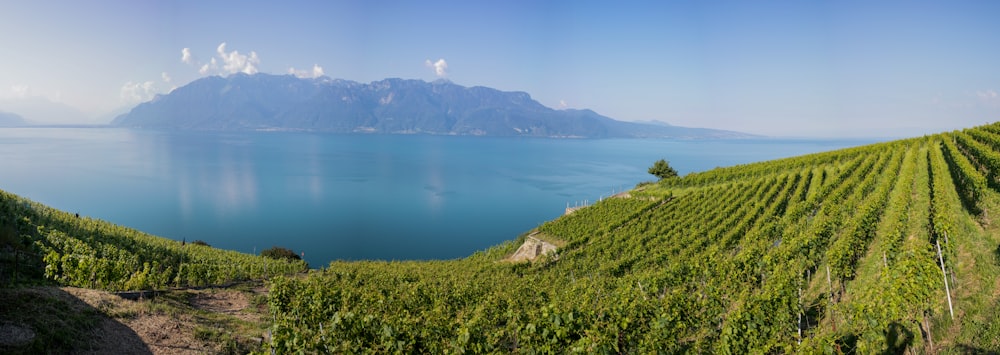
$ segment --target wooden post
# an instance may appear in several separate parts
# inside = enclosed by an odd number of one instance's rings
[[[828,307],[833,331],[836,332],[836,324],[835,319],[833,313],[833,299],[834,301],[832,283],[830,275],[830,269],[828,264],[826,267],[830,299],[830,304]]]
[[[798,338],[797,342],[800,346],[801,345],[802,335],[802,320],[803,316],[801,308],[802,308],[801,301],[801,296],[802,292],[801,289],[801,285],[798,289],[798,297],[799,305],[800,309],[798,313],[798,319],[797,323],[798,331],[797,330]]]
[[[936,243],[939,259],[940,264],[943,275],[948,303],[951,319],[954,319],[953,309],[952,302],[950,295],[950,290],[948,282],[948,278],[943,261],[943,257],[942,254],[939,239]]]
[[[957,284],[954,274],[954,270],[952,270],[952,271],[949,275],[951,279],[951,284]],[[945,232],[944,235],[945,235],[946,245],[950,247],[949,237],[947,232]]]
[[[933,339],[926,311],[925,311],[923,315],[923,323],[924,327],[927,337],[927,341],[932,351],[933,351],[934,347]]]

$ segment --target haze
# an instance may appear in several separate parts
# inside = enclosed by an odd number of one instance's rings
[[[588,108],[616,119],[628,121],[660,120],[675,125],[724,129],[774,136],[903,137],[973,126],[1000,119],[1000,20],[1000,3],[992,1],[888,2],[695,2],[461,1],[449,2],[291,1],[276,3],[180,1],[28,1],[0,3],[0,109],[43,123],[108,123],[114,115],[201,77],[242,72],[287,73],[303,77],[326,76],[366,82],[392,77],[429,80],[446,79],[465,86],[486,86],[509,91],[523,91],[552,108]]]

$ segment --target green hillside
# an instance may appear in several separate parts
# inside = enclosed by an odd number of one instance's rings
[[[304,278],[279,278],[272,281],[269,302],[274,321],[270,345],[279,352],[372,353],[594,352],[603,353],[793,353],[954,352],[1000,352],[1000,233],[990,218],[1000,214],[1000,123],[963,131],[702,172],[637,188],[626,197],[611,198],[540,226],[535,237],[561,245],[557,252],[531,262],[514,263],[505,260],[525,237],[459,260],[416,262],[333,262],[328,268]]]
[[[217,285],[303,271],[307,267],[303,261],[292,262],[272,259],[190,243],[184,243],[143,233],[135,230],[105,222],[60,211],[0,190],[0,285],[34,283],[46,279],[55,281],[62,285],[114,291],[147,290],[161,290],[170,287],[185,287]]]
[[[113,291],[198,286],[269,277],[270,336],[260,346],[261,353],[564,353],[900,353],[988,353],[1000,351],[1000,231],[992,219],[1000,210],[1000,123],[961,131],[708,171],[640,186],[626,195],[607,199],[542,225],[532,232],[531,243],[552,242],[558,251],[528,262],[508,261],[528,235],[457,261],[337,262],[305,276],[282,277],[305,268],[305,263],[270,259],[159,238],[119,226],[58,211],[0,191],[0,286],[51,283]]]

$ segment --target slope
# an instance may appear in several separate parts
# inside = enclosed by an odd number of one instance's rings
[[[247,281],[302,271],[307,267],[303,261],[277,260],[157,237],[105,222],[59,211],[0,190],[0,353],[64,353],[88,350],[94,353],[178,353],[185,349],[198,352],[232,349],[252,350],[259,343],[248,336],[264,334],[265,322],[256,318],[256,310],[246,305],[236,315],[229,309],[202,309],[206,298],[233,297],[245,299]],[[106,292],[90,291],[78,287],[110,291],[135,290],[158,290],[155,300],[129,301]],[[218,291],[197,291],[189,289],[222,284],[227,289]],[[76,286],[58,288],[51,285]],[[155,294],[143,292],[146,298]],[[160,328],[170,326],[170,332]]]
[[[276,278],[271,284],[272,341],[265,346],[280,352],[467,352],[736,353],[934,352],[1000,351],[1000,232],[990,218],[1000,210],[1000,123],[956,132],[707,171],[639,187],[626,198],[610,198],[538,227],[537,231],[547,239],[566,243],[554,254],[526,264],[504,261],[525,237],[458,260],[418,262],[334,262],[321,272],[299,279]]]
[[[63,285],[114,291],[162,289],[169,287],[186,287],[215,285],[297,272],[307,268],[303,261],[277,260],[158,237],[106,222],[63,212],[0,190],[0,279],[3,284],[27,282],[44,278],[56,281]]]

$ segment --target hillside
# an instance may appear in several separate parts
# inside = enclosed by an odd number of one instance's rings
[[[990,219],[1000,212],[997,177],[1000,173],[1000,124],[963,131],[702,172],[637,188],[630,198],[610,198],[538,227],[538,237],[562,242],[556,254],[526,264],[504,261],[520,244],[511,242],[460,260],[421,262],[333,262],[328,268],[305,279],[277,279],[271,284],[270,303],[275,318],[273,348],[281,352],[440,352],[731,353],[898,353],[903,351],[960,353],[1000,351],[1000,233]]]
[[[230,315],[198,309],[199,299],[216,298],[190,289],[218,286],[243,285],[270,277],[300,272],[308,268],[304,262],[272,259],[152,236],[132,229],[56,210],[0,190],[0,353],[64,353],[96,348],[93,353],[149,353],[150,339],[173,346],[159,327],[170,324],[172,336],[196,340],[182,344],[205,343],[201,351],[251,342],[246,338],[234,339],[243,326],[253,328],[253,324]],[[156,301],[130,302],[106,292],[90,292],[82,288],[110,291],[165,290]],[[229,297],[245,299],[242,293],[233,291]],[[52,285],[73,286],[56,288]],[[132,330],[129,326],[145,329]],[[153,293],[143,293],[145,298]]]
[[[366,84],[324,77],[314,79],[300,78],[290,75],[236,74],[224,78],[217,76],[202,78],[138,106],[129,112],[115,118],[112,124],[124,127],[188,130],[282,130],[345,133],[415,134],[595,138],[669,137],[676,138],[735,138],[752,136],[737,132],[617,121],[588,110],[556,110],[542,105],[523,92],[507,92],[485,87],[466,87],[443,80],[428,82],[417,80],[387,79]]]
[[[0,127],[14,127],[26,125],[27,123],[22,117],[16,114],[7,112],[0,111]]]
[[[335,262],[306,276],[275,277],[268,283],[269,337],[256,348],[261,353],[448,353],[573,352],[596,353],[902,353],[991,353],[1000,351],[1000,227],[992,220],[1000,211],[1000,127],[999,123],[971,129],[779,160],[716,169],[637,187],[624,198],[610,198],[539,226],[532,237],[558,246],[556,252],[527,263],[508,260],[528,235],[459,260]],[[6,261],[16,247],[41,256],[34,271],[62,284],[109,289],[217,282],[232,278],[250,278],[227,266],[239,262],[260,266],[260,259],[235,253],[185,247],[138,232],[59,212],[4,193],[0,209]],[[175,273],[172,279],[147,278],[150,269],[168,273],[176,261],[183,270],[207,268],[207,273]],[[38,279],[3,262],[3,274]],[[222,275],[221,280],[207,281],[185,275]],[[146,253],[134,262],[124,250]],[[275,274],[274,264],[267,264],[266,275]],[[140,267],[138,260],[160,260]],[[288,264],[288,272],[302,265]],[[105,271],[125,269],[120,275]]]

